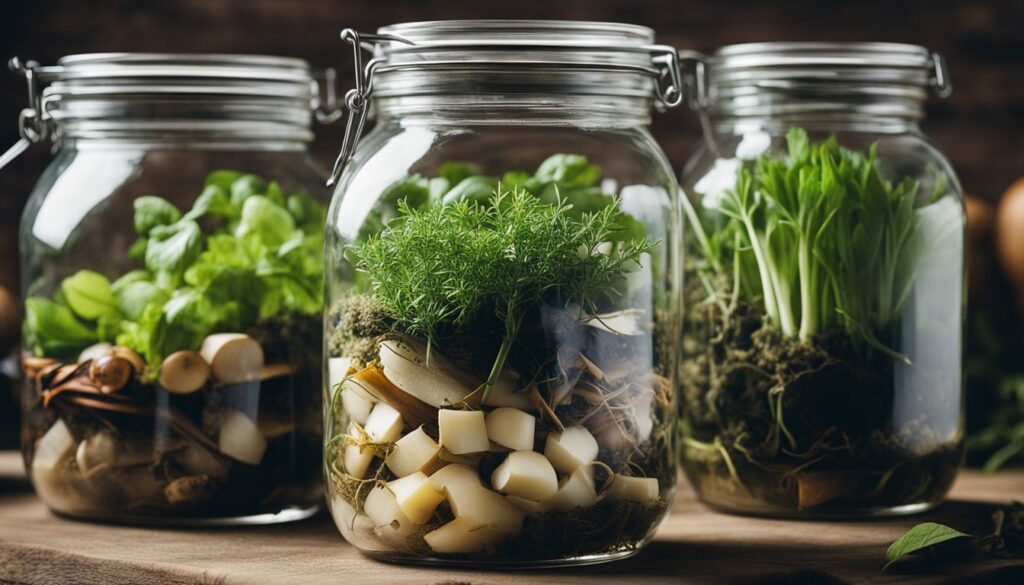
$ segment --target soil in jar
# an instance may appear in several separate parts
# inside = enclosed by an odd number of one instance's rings
[[[506,562],[550,561],[630,551],[645,542],[667,510],[674,487],[672,424],[674,402],[669,357],[656,350],[655,329],[671,331],[670,316],[637,306],[610,292],[627,274],[624,265],[655,249],[644,237],[605,244],[621,219],[613,199],[594,189],[601,172],[580,156],[558,155],[507,189],[471,170],[449,183],[450,193],[471,192],[461,182],[484,184],[485,189],[464,197],[434,196],[411,206],[406,194],[396,207],[400,222],[352,246],[351,257],[367,281],[335,301],[328,314],[330,398],[325,424],[325,452],[331,508],[345,537],[366,551],[454,561],[483,558]],[[583,178],[576,195],[598,200],[604,224],[570,212],[565,203],[540,198],[542,169],[555,166]]]
[[[825,333],[808,342],[786,338],[752,306],[741,302],[731,314],[717,315],[714,308],[688,315],[688,332],[712,330],[710,338],[694,339],[691,334],[685,343],[690,347],[706,345],[704,352],[686,354],[681,365],[682,440],[680,446],[684,468],[704,500],[727,509],[780,514],[798,511],[827,514],[829,510],[885,509],[941,499],[954,481],[962,456],[962,442],[932,428],[924,414],[909,425],[895,425],[892,416],[896,388],[892,357],[873,351],[865,358],[842,332]]]

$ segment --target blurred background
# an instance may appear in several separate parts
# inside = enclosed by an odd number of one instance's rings
[[[1005,192],[1024,172],[1024,3],[1019,0],[989,1],[936,0],[833,2],[814,0],[704,2],[693,0],[523,0],[512,2],[449,1],[227,0],[163,0],[156,2],[120,0],[40,0],[6,3],[0,23],[0,58],[16,55],[50,65],[67,53],[122,51],[262,53],[302,57],[318,67],[337,67],[341,92],[351,85],[350,51],[337,37],[344,26],[366,31],[394,22],[462,18],[532,18],[622,21],[656,28],[659,42],[707,53],[724,44],[754,41],[891,41],[921,44],[942,53],[948,61],[955,92],[949,99],[930,101],[925,130],[951,158],[971,199],[971,302],[968,347],[968,417],[978,438],[977,462],[1014,441],[1024,450],[1024,379],[1013,375],[1023,368],[1019,307],[1024,307],[1024,287],[1018,295],[1010,282],[1024,283],[1024,268],[1014,255],[1024,262],[1024,183],[1018,186],[1020,204],[996,207]],[[33,184],[49,160],[48,147],[38,144],[0,173],[0,288],[18,291],[17,223]],[[700,137],[697,118],[682,109],[657,116],[652,129],[676,167],[680,168]],[[0,149],[17,141],[17,117],[26,100],[23,80],[0,71]],[[6,353],[17,337],[16,301],[0,292],[0,352]],[[342,123],[321,128],[314,150],[324,167],[331,163],[341,143]],[[13,404],[4,403],[11,382],[0,375],[0,443],[14,440]],[[997,251],[1002,246],[1008,270],[1001,268]]]

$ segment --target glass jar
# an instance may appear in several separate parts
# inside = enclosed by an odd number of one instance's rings
[[[367,555],[396,562],[531,566],[593,563],[631,556],[650,538],[673,501],[676,476],[673,434],[680,247],[676,245],[681,219],[673,171],[647,129],[652,105],[673,106],[681,101],[676,51],[653,44],[652,30],[622,24],[532,21],[449,21],[388,26],[375,35],[343,34],[356,48],[357,71],[367,71],[347,97],[353,130],[339,158],[337,184],[327,220],[325,450],[329,504],[342,535]],[[376,127],[353,148],[372,97]],[[376,58],[364,69],[359,45],[371,42]]]
[[[706,130],[703,145],[686,165],[682,182],[688,226],[683,357],[681,369],[681,457],[684,469],[702,499],[714,507],[735,512],[806,517],[912,513],[939,503],[957,475],[963,452],[961,362],[964,301],[964,214],[960,184],[948,160],[918,127],[929,88],[948,94],[948,77],[941,57],[917,46],[873,43],[758,43],[724,47],[692,69],[707,76],[690,79],[706,91],[694,100]]]
[[[64,57],[55,68],[16,63],[29,82],[31,104],[22,114],[24,144],[53,136],[56,154],[27,201],[20,232],[24,310],[23,454],[35,491],[53,511],[63,515],[103,521],[149,523],[273,523],[308,517],[318,509],[321,494],[320,375],[323,228],[327,196],[322,173],[307,151],[318,88],[305,61],[274,57],[212,55],[94,54]]]

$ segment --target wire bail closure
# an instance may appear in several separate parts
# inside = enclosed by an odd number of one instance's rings
[[[31,60],[23,61],[17,57],[13,57],[8,62],[8,67],[11,71],[21,75],[25,78],[28,95],[28,105],[19,112],[18,124],[20,139],[0,156],[0,169],[5,167],[22,153],[32,144],[43,141],[49,134],[49,123],[44,117],[41,105],[41,93],[39,85],[39,63]]]
[[[336,185],[347,163],[351,160],[366,123],[373,89],[373,77],[378,68],[383,65],[388,57],[377,57],[365,62],[363,52],[374,53],[377,46],[382,41],[395,42],[437,50],[438,46],[420,45],[396,35],[360,33],[348,27],[341,32],[340,37],[345,43],[352,44],[355,74],[355,87],[345,94],[345,106],[348,111],[345,133],[339,154],[333,166],[327,186],[332,187]],[[680,106],[686,99],[686,86],[678,51],[672,47],[664,45],[629,46],[583,45],[583,49],[613,50],[648,54],[656,68],[629,66],[622,66],[622,70],[635,70],[654,77],[655,94],[659,105],[670,109]],[[497,45],[484,43],[477,45],[459,44],[462,49],[495,49]],[[387,65],[389,69],[405,69],[408,65]],[[564,45],[556,48],[564,49]]]

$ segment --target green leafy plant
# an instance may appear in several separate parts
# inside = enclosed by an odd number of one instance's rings
[[[484,387],[484,397],[500,375],[527,309],[546,298],[558,298],[565,303],[574,302],[589,310],[618,287],[624,275],[655,243],[642,239],[623,243],[603,252],[598,248],[617,231],[618,206],[609,204],[596,213],[573,214],[571,205],[558,200],[551,204],[517,187],[509,191],[499,187],[485,205],[470,199],[415,210],[403,201],[398,203],[401,220],[354,248],[357,267],[369,276],[373,292],[388,311],[412,333],[433,342],[442,327],[459,328],[478,319],[485,311],[493,311],[504,327],[503,339]]]
[[[1008,463],[1024,456],[1024,375],[1006,377],[999,385],[999,407],[995,411],[986,427],[971,437],[968,443],[968,449],[990,453],[983,467],[985,471],[991,473],[998,470]]]
[[[223,170],[209,174],[201,194],[185,214],[166,199],[147,195],[134,201],[134,226],[139,238],[129,255],[140,260],[144,267],[126,273],[113,282],[97,272],[83,269],[63,280],[54,298],[30,297],[26,302],[26,337],[35,354],[68,359],[97,340],[125,345],[143,355],[154,377],[165,355],[181,349],[196,349],[206,335],[218,331],[243,330],[261,320],[291,313],[315,316],[322,308],[322,249],[325,212],[323,206],[302,192],[285,196],[278,185],[255,175]]]
[[[918,183],[908,178],[893,184],[881,178],[873,146],[866,156],[841,148],[834,138],[812,146],[805,131],[794,127],[788,134],[788,157],[763,156],[740,170],[735,188],[727,192],[719,210],[729,221],[710,237],[693,207],[686,210],[693,230],[712,268],[732,261],[736,267],[753,266],[753,270],[736,270],[732,287],[735,294],[760,299],[768,319],[786,335],[806,340],[823,331],[838,329],[877,348],[885,350],[872,331],[890,325],[900,314],[913,284],[913,237],[916,219],[914,212]]]

